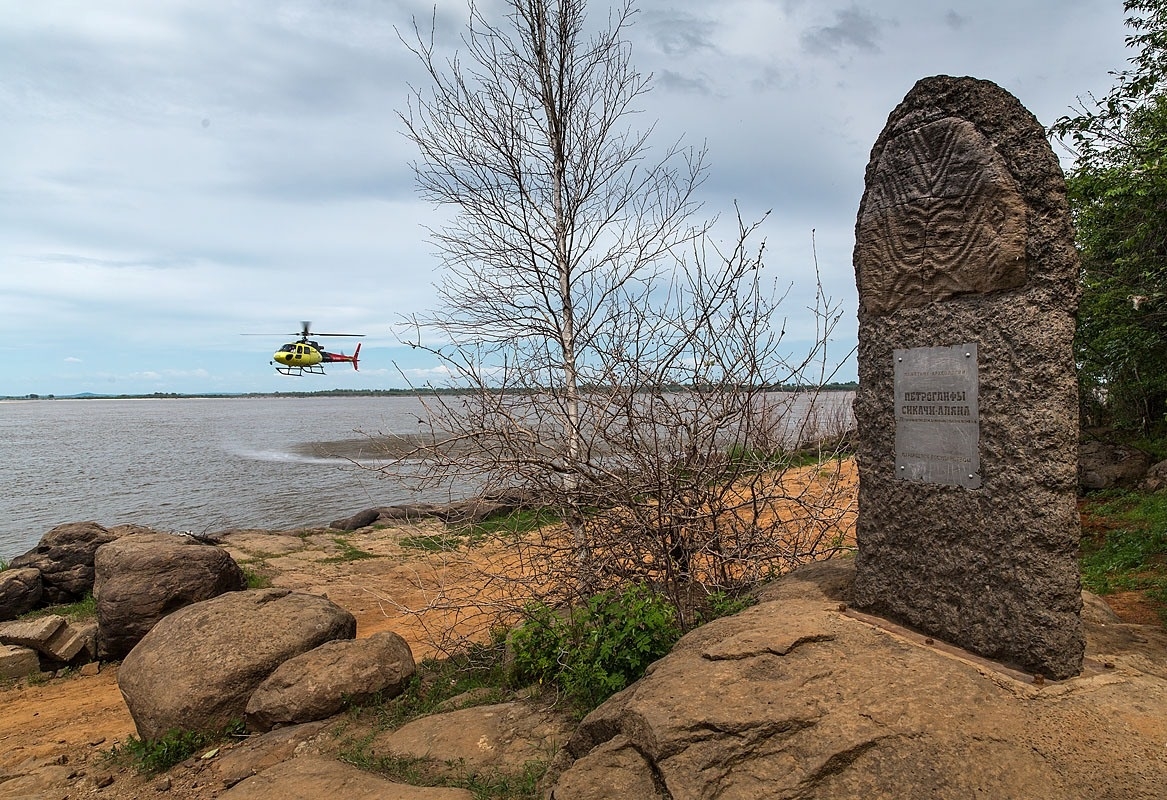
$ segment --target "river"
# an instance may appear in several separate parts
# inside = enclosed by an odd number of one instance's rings
[[[411,396],[331,396],[297,397],[253,397],[0,401],[0,456],[4,485],[0,495],[0,559],[9,559],[32,548],[47,531],[60,523],[91,520],[107,526],[134,522],[161,530],[218,531],[237,527],[277,529],[322,525],[370,507],[417,501],[446,502],[456,497],[419,494],[375,470],[378,460],[371,436],[415,433],[422,404]],[[831,402],[849,405],[851,393],[832,393]]]

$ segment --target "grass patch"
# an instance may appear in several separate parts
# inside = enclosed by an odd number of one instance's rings
[[[442,533],[414,535],[402,537],[398,542],[402,547],[420,550],[427,552],[448,552],[457,550],[468,543],[468,539],[451,532],[440,532]]]
[[[241,735],[244,729],[242,722],[234,722],[223,731],[213,734],[172,729],[158,739],[141,739],[131,734],[123,744],[113,747],[106,755],[109,760],[121,766],[131,766],[139,772],[145,774],[154,774],[165,771],[187,759],[203,748],[232,736]]]
[[[342,551],[337,555],[321,559],[322,563],[338,563],[377,558],[376,554],[361,550],[353,545],[346,539],[340,536],[336,536],[332,539]]]
[[[91,592],[80,600],[73,603],[48,606],[30,611],[20,617],[24,619],[30,619],[53,615],[60,615],[70,622],[82,622],[96,619],[96,602]]]
[[[560,523],[562,518],[549,509],[520,509],[510,513],[489,518],[479,522],[450,526],[450,532],[454,535],[462,537],[471,545],[493,537],[516,538],[545,526]]]
[[[248,589],[257,589],[270,588],[273,584],[272,579],[268,576],[247,566],[240,565],[241,570],[245,578]]]
[[[1083,583],[1091,591],[1101,595],[1129,591],[1140,591],[1156,606],[1163,622],[1167,625],[1167,495],[1132,492],[1108,492],[1094,495],[1084,501],[1082,507],[1083,533],[1081,545],[1081,566]]]

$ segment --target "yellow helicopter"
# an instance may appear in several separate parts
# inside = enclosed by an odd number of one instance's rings
[[[360,343],[358,343],[354,354],[350,356],[339,353],[330,353],[309,337],[363,337],[363,334],[334,333],[314,333],[310,331],[310,321],[302,321],[298,340],[284,345],[273,355],[271,363],[280,374],[291,376],[300,376],[304,374],[325,375],[323,364],[336,363],[351,363],[354,370],[358,370]]]

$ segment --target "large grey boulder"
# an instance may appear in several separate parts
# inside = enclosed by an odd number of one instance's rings
[[[118,673],[119,686],[142,739],[157,739],[171,729],[213,732],[243,718],[248,700],[256,688],[284,662],[329,641],[355,637],[355,617],[326,598],[282,589],[264,589],[229,593],[179,609],[158,622],[124,659]]]
[[[0,621],[13,619],[35,608],[40,601],[43,593],[43,583],[40,571],[33,567],[8,569],[0,572]]]
[[[758,798],[925,797],[944,800],[976,796],[1027,799],[1108,798],[1126,800],[1161,798],[1167,779],[1163,742],[1167,740],[1167,679],[1146,670],[1148,647],[1153,646],[1161,663],[1167,655],[1167,637],[1146,627],[1137,633],[1093,613],[1086,619],[1087,661],[1082,676],[1059,682],[1038,679],[847,608],[855,568],[849,559],[806,567],[765,588],[760,605],[692,631],[642,679],[586,717],[566,746],[566,770],[554,790],[555,800],[589,800],[615,796],[645,799]],[[1099,747],[1122,758],[1104,758]],[[1142,640],[1134,652],[1127,645]]]
[[[94,579],[94,558],[97,548],[120,537],[120,532],[109,530],[95,522],[76,522],[57,526],[44,535],[36,547],[11,561],[10,568],[34,568],[40,571],[44,586],[44,601],[50,604],[76,602],[92,590]]]
[[[220,547],[204,543],[190,536],[152,532],[128,535],[102,546],[96,551],[94,592],[99,630],[98,646],[100,658],[115,660],[123,658],[160,619],[178,609],[196,602],[246,588],[246,577],[229,554]]]
[[[409,645],[395,632],[382,632],[363,639],[331,641],[284,662],[255,689],[247,703],[245,721],[250,731],[266,731],[276,727],[324,719],[339,712],[348,704],[359,704],[379,694],[387,699],[400,695],[417,669]]]

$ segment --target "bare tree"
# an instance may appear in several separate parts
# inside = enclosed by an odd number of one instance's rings
[[[585,0],[506,0],[505,23],[494,24],[473,4],[461,54],[445,59],[416,23],[408,43],[428,73],[429,86],[415,89],[402,120],[421,156],[413,165],[422,196],[455,211],[452,222],[430,232],[444,259],[439,311],[411,319],[410,343],[439,356],[462,395],[429,399],[425,480],[471,484],[485,494],[521,491],[566,520],[569,542],[545,532],[530,563],[561,564],[560,552],[571,551],[576,593],[632,576],[658,581],[680,600],[690,584],[734,586],[764,570],[762,520],[774,518],[775,491],[805,506],[806,485],[793,493],[776,457],[822,433],[786,429],[781,405],[804,400],[770,391],[779,384],[822,382],[826,341],[840,314],[819,289],[812,315],[819,326],[816,346],[794,360],[779,351],[784,333],[775,282],[763,277],[763,245],[750,245],[758,226],[738,220],[729,246],[716,247],[695,195],[705,176],[704,150],[672,145],[653,159],[648,132],[635,132],[628,123],[650,82],[632,67],[625,33],[636,12],[627,4],[613,11],[604,29],[586,36]],[[783,566],[811,556],[826,534],[815,542],[799,541]]]

